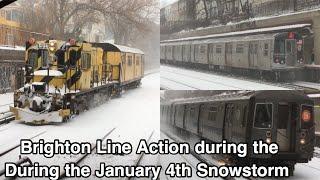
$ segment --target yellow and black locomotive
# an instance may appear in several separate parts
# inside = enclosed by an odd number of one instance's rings
[[[124,88],[135,87],[139,86],[144,74],[144,53],[138,49],[107,43],[89,43],[85,42],[77,43],[72,43],[56,40],[38,41],[26,49],[25,68],[25,86],[14,93],[14,107],[11,107],[11,111],[15,114],[17,120],[21,120],[27,123],[31,123],[40,124],[56,122],[62,122],[68,119],[72,116],[106,101],[113,96],[120,95]]]

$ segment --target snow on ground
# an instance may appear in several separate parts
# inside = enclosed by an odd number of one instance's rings
[[[14,99],[13,101],[13,93],[7,93],[5,94],[0,94],[0,113],[3,112],[8,111],[9,109],[9,105],[7,105],[13,103]]]
[[[0,49],[3,50],[12,50],[25,51],[25,47],[21,46],[14,46],[16,47],[10,46],[0,46]]]
[[[37,126],[30,126],[17,122],[13,122],[7,125],[0,126],[0,152],[7,148],[14,146],[22,138],[29,138],[40,132],[46,131],[46,133],[32,140],[37,142],[40,138],[46,141],[52,141],[55,139],[62,141],[67,139],[73,141],[95,143],[96,139],[101,138],[114,127],[118,128],[108,137],[120,142],[126,141],[133,143],[133,147],[137,145],[138,141],[142,138],[146,139],[154,130],[155,134],[154,138],[158,139],[160,126],[160,114],[159,109],[160,89],[159,85],[160,77],[159,73],[147,75],[142,81],[142,86],[136,89],[130,90],[124,93],[122,97],[113,99],[106,103],[100,106],[90,110],[74,118],[69,122],[57,125]],[[100,161],[115,164],[132,164],[136,158],[136,154],[125,156],[104,156],[90,155],[90,158],[85,160],[83,163],[88,164],[94,168],[98,167]],[[53,165],[57,164],[62,165],[67,162],[72,161],[79,156],[58,155],[50,159],[45,158],[41,155],[28,155],[33,162],[39,162],[40,164]],[[3,164],[8,161],[17,161],[19,153],[19,148],[0,158],[0,169],[4,168]]]
[[[288,89],[271,85],[266,84],[262,82],[256,82],[252,81],[233,78],[220,75],[211,74],[190,70],[184,69],[168,66],[161,66],[161,87],[165,89],[174,90],[288,90]]]

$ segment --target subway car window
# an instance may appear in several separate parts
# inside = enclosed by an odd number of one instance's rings
[[[217,109],[217,107],[211,106],[213,107],[209,107],[209,111],[208,118],[209,121],[216,121]]]
[[[273,116],[272,118],[273,112],[273,105],[271,104],[256,104],[255,116],[254,123],[254,127],[259,128],[271,128],[272,126],[272,122]]]
[[[243,109],[243,116],[241,124],[241,127],[245,127],[246,126],[246,122],[247,116],[246,118],[247,112],[246,114],[247,110],[247,106],[246,105]]]

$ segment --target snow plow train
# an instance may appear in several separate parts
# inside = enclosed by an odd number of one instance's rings
[[[71,44],[63,41],[53,40],[48,40],[35,43],[26,50],[25,67],[25,85],[14,92],[14,107],[9,108],[15,115],[16,120],[20,120],[26,123],[39,124],[43,124],[59,122],[63,122],[69,119],[73,115],[77,114],[97,105],[101,104],[114,96],[119,96],[123,89],[138,87],[144,75],[144,54],[141,50],[123,46],[107,43],[97,43],[93,44],[84,42]]]

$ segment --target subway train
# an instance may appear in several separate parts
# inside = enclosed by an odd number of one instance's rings
[[[313,48],[313,34],[310,24],[296,24],[292,25],[257,29],[235,32],[177,39],[167,40],[161,41],[161,63],[177,65],[208,70],[220,71],[247,76],[257,77],[268,80],[277,81],[284,81],[297,79],[296,75],[300,73],[305,64],[311,64],[312,58],[311,56]]]
[[[107,43],[93,43],[81,42],[71,45],[66,42],[57,40],[50,40],[46,41],[40,41],[31,46],[26,50],[25,67],[25,85],[14,92],[14,106],[9,109],[15,114],[15,118],[26,123],[39,124],[57,123],[67,121],[72,116],[104,102],[115,96],[120,96],[123,89],[138,87],[144,75],[144,53],[138,49]]]
[[[170,131],[179,132],[187,137],[186,133],[194,136],[198,139],[203,139],[209,142],[217,143],[224,141],[236,143],[249,143],[249,148],[253,141],[262,140],[267,143],[277,143],[279,147],[279,152],[277,155],[263,154],[255,154],[249,149],[248,155],[245,160],[232,154],[227,158],[232,160],[232,163],[239,165],[257,164],[268,165],[283,165],[288,167],[293,174],[295,163],[306,163],[312,159],[314,150],[315,140],[314,107],[314,103],[310,98],[299,92],[293,91],[244,91],[210,96],[166,101],[161,101],[161,123],[169,127]]]

